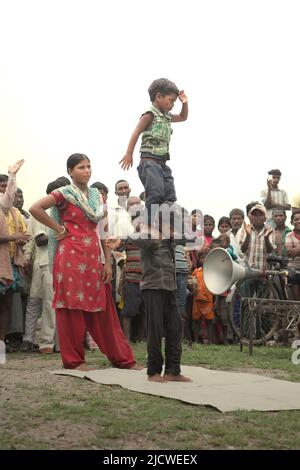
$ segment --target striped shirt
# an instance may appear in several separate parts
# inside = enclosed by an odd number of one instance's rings
[[[176,272],[187,273],[189,272],[187,260],[185,252],[184,246],[180,245],[177,245],[175,251],[175,262]]]
[[[142,271],[140,257],[140,252],[139,248],[135,245],[130,242],[126,246],[126,257],[125,278],[126,282],[133,283],[140,283],[142,275]]]
[[[250,226],[251,230],[251,235],[247,251],[244,253],[245,259],[249,266],[253,268],[265,270],[267,267],[267,257],[268,255],[264,236],[265,232],[269,227],[265,225],[259,232],[255,230],[253,226]],[[275,237],[275,232],[273,228],[269,238],[269,240],[274,252],[276,250]],[[241,228],[239,243],[240,243],[240,247],[244,242],[247,235],[245,229]]]

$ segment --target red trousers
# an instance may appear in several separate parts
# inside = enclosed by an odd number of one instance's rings
[[[72,369],[85,362],[85,355],[83,343],[86,328],[87,329],[103,354],[105,354],[114,366],[120,368],[131,368],[135,363],[133,352],[125,338],[117,315],[111,292],[111,285],[106,285],[107,304],[105,311],[97,312],[86,312],[81,310],[63,309],[56,309],[56,317],[61,356],[64,368],[68,369]]]

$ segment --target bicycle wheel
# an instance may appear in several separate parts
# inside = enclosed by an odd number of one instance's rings
[[[242,299],[246,297],[264,299],[267,301],[261,304],[258,309],[254,312],[253,337],[253,344],[261,344],[271,339],[275,331],[276,331],[279,319],[277,314],[275,312],[271,312],[266,307],[268,299],[279,299],[280,297],[278,291],[272,282],[268,279],[264,278],[259,279],[239,281],[237,285],[228,309],[228,319],[235,335],[241,340],[240,325],[241,311],[243,318],[243,341],[249,341],[249,323],[250,315],[248,303]]]

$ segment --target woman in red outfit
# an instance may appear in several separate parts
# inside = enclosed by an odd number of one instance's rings
[[[54,250],[53,277],[54,292],[53,305],[55,309],[61,355],[64,367],[73,369],[88,370],[88,366],[85,362],[83,342],[85,330],[89,331],[101,351],[105,354],[115,367],[124,368],[131,368],[135,366],[133,353],[123,334],[117,315],[112,297],[110,284],[111,276],[110,250],[101,242],[106,261],[104,267],[101,262],[99,241],[96,231],[97,224],[103,215],[104,207],[97,188],[88,188],[88,184],[91,174],[91,167],[90,160],[84,154],[72,154],[67,161],[67,170],[72,180],[72,184],[58,189],[34,204],[30,209],[30,213],[40,222],[52,229],[52,238],[55,242]],[[49,256],[51,259],[51,236],[49,236]],[[51,207],[51,218],[45,211]]]

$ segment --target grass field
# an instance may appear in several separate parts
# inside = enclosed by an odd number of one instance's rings
[[[190,405],[179,401],[132,392],[117,386],[106,386],[79,379],[48,374],[52,370],[62,367],[59,355],[42,356],[38,354],[17,354],[8,355],[7,364],[0,366],[0,449],[172,449],[188,450],[215,449],[300,449],[300,411],[260,412],[240,412],[222,413],[211,407]],[[300,381],[300,366],[291,363],[292,349],[282,347],[267,348],[263,347],[255,348],[253,356],[249,356],[247,348],[240,354],[238,346],[216,346],[194,345],[192,349],[184,345],[182,363],[188,365],[197,365],[214,369],[241,371],[262,374],[284,380]],[[87,353],[87,363],[105,368],[109,363],[99,352]],[[133,346],[139,363],[146,365],[146,349],[144,343]]]

